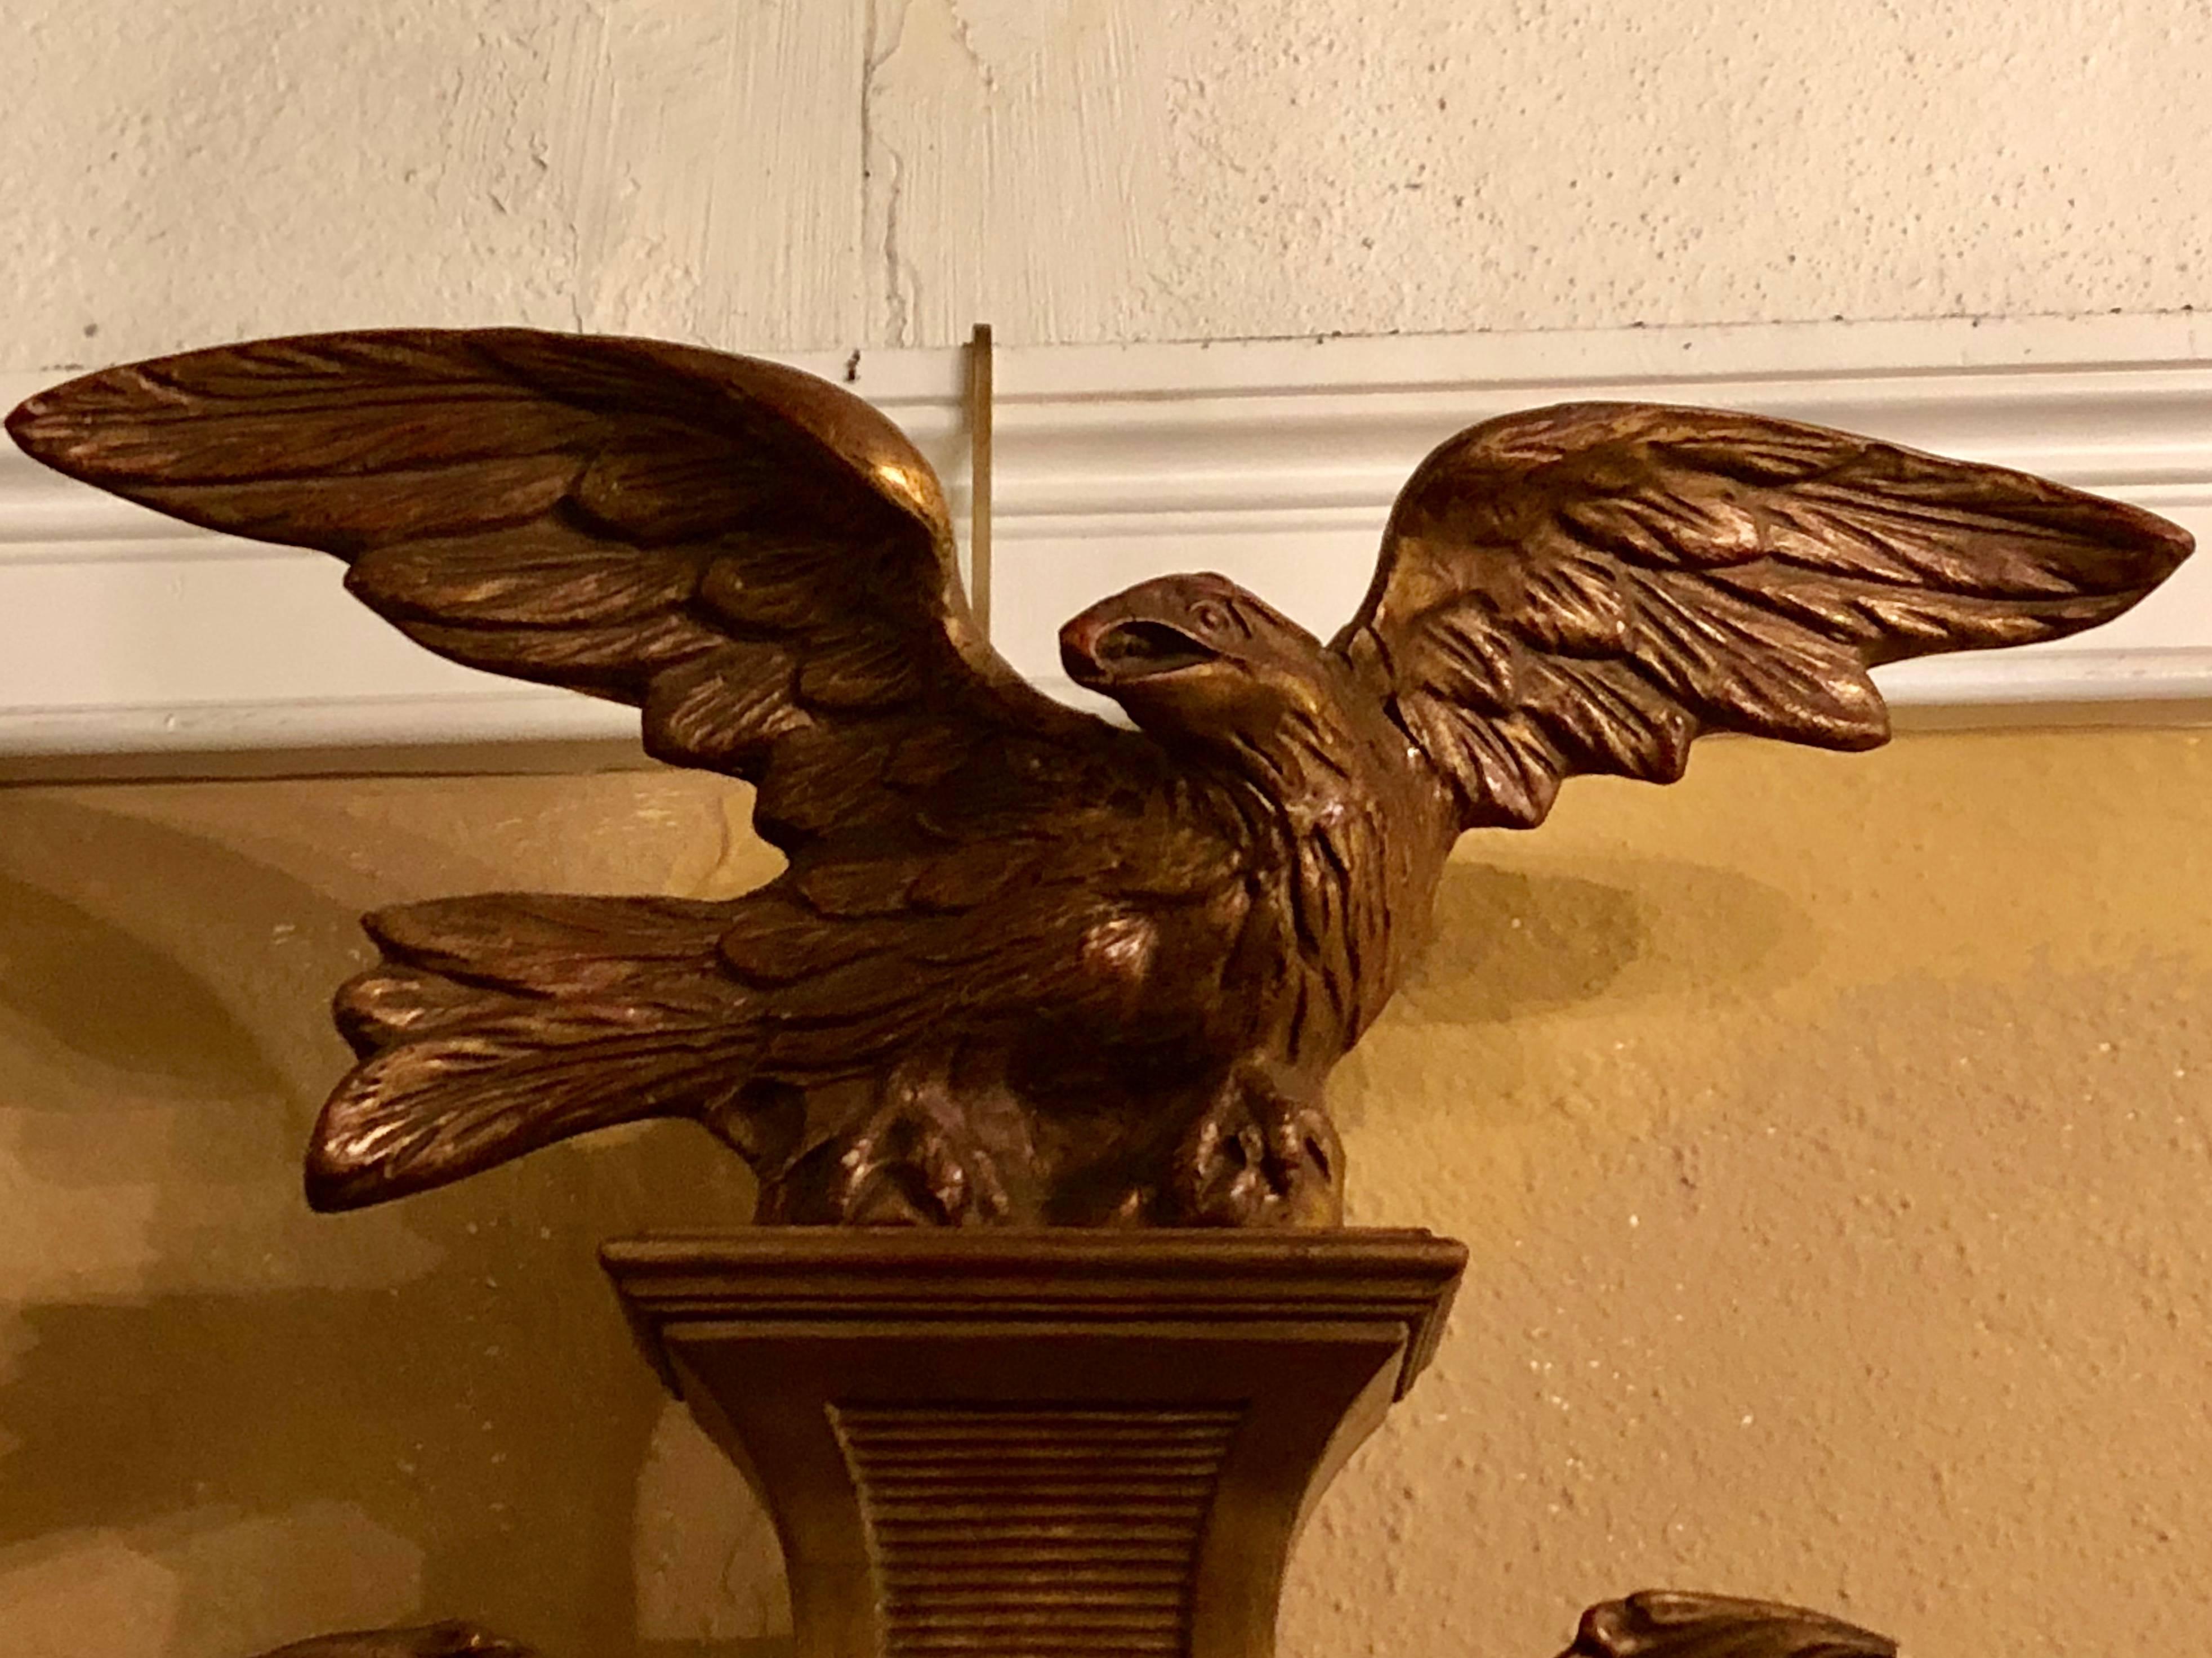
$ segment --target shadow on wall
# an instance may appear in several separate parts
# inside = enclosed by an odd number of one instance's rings
[[[191,1096],[236,1097],[241,1085],[256,1096],[280,1092],[283,1084],[247,1028],[183,963],[89,910],[28,883],[0,876],[0,1008],[15,1016],[32,1039],[47,1038],[64,1050],[129,1076],[150,1078]],[[103,1178],[112,1179],[113,1163],[108,1161]]]
[[[726,1224],[750,1212],[749,1177],[689,1126],[659,1126],[599,1152],[560,1147],[459,1187],[356,1217],[312,1218],[299,1196],[299,1153],[321,1094],[345,1059],[325,1024],[328,989],[362,959],[353,915],[324,895],[222,843],[143,819],[36,794],[0,800],[0,1175],[29,1195],[35,1239],[0,1221],[4,1254],[37,1265],[41,1299],[17,1300],[0,1349],[0,1610],[12,1567],[52,1560],[74,1533],[118,1533],[175,1582],[167,1658],[212,1658],[307,1633],[317,1615],[378,1620],[465,1613],[561,1655],[636,1652],[632,1535],[638,1480],[663,1404],[595,1264],[601,1238],[649,1227]],[[286,1570],[287,1517],[332,1505],[356,1512],[420,1558],[420,1604],[362,1604],[362,1588]],[[260,1520],[268,1542],[247,1553],[206,1547],[210,1533]],[[0,1280],[0,1307],[21,1291]]]
[[[1814,970],[1822,948],[1817,920],[1786,892],[1737,872],[1676,859],[1577,857],[1552,868],[1540,845],[1522,848],[1492,838],[1470,844],[1492,850],[1498,863],[1468,859],[1448,865],[1437,896],[1432,935],[1397,998],[1333,1079],[1329,1095],[1356,1171],[1374,1150],[1396,1174],[1451,1166],[1453,1181],[1490,1181],[1502,1168],[1489,1154],[1522,1127],[1553,1119],[1567,1103],[1578,1114],[1622,1100],[1603,1080],[1620,1031],[1600,1050],[1588,1014],[1616,1025],[1641,1019],[1688,1029],[1729,1004],[1762,1002]],[[1352,1174],[1350,1200],[1355,1218],[1378,1224],[1406,1211],[1363,1206],[1386,1189]],[[1589,1131],[1611,1140],[1645,1132],[1629,1115],[1590,1122]],[[1415,1192],[1398,1182],[1393,1200],[1412,1200]]]
[[[1626,859],[1609,864],[1578,859],[1576,866],[1607,878],[1531,873],[1466,860],[1448,865],[1438,893],[1431,944],[1397,1000],[1401,1016],[1429,1023],[1492,1026],[1601,999],[1617,1003],[1653,997],[1727,998],[1790,981],[1809,971],[1818,950],[1812,920],[1787,893],[1739,874],[1675,860]]]

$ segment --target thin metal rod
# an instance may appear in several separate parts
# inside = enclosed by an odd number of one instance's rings
[[[988,640],[990,631],[992,584],[992,445],[994,391],[992,329],[987,323],[974,325],[969,353],[969,411],[971,451],[969,598],[976,625]]]

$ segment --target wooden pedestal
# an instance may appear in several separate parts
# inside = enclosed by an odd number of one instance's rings
[[[775,1518],[790,1577],[798,1658],[1261,1658],[1273,1651],[1278,1594],[1290,1549],[1312,1501],[1430,1358],[1466,1256],[1462,1246],[1419,1232],[947,1232],[765,1227],[714,1236],[647,1238],[608,1244],[603,1256],[647,1352],[714,1440],[747,1473]]]

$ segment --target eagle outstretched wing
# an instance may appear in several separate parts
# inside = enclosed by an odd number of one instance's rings
[[[2046,640],[2111,620],[2155,586],[2191,550],[2187,533],[2149,513],[2002,468],[1955,462],[1808,425],[1741,413],[1595,402],[1521,412],[1472,427],[1432,452],[1400,493],[1364,604],[1333,641],[1456,793],[1462,827],[1531,826],[1543,820],[1564,778],[1592,772],[1674,781],[1702,732],[1730,731],[1846,750],[1875,747],[1888,737],[1887,713],[1866,670],[1907,656]]]
[[[755,782],[755,826],[791,863],[772,885],[734,902],[492,894],[404,906],[368,918],[384,961],[340,990],[337,1017],[362,1060],[330,1096],[309,1151],[309,1195],[320,1207],[349,1206],[438,1184],[570,1134],[643,1115],[696,1116],[763,1166],[792,1157],[825,1131],[784,1121],[777,1087],[872,1068],[959,1009],[1018,1010],[1073,979],[1070,1000],[1093,993],[1060,934],[1089,913],[1224,879],[1218,847],[1189,847],[1169,822],[1148,837],[1117,835],[1131,817],[1163,812],[1167,762],[1139,736],[1058,704],[1026,685],[988,646],[966,608],[939,481],[909,441],[868,404],[821,380],[774,364],[653,342],[490,330],[364,332],[258,341],[103,370],[32,398],[7,422],[23,448],[59,471],[191,523],[343,557],[352,592],[420,643],[464,665],[638,705],[651,754]]]
[[[1101,725],[1031,690],[992,649],[969,616],[939,480],[902,433],[866,404],[813,377],[775,364],[661,343],[513,330],[412,330],[270,338],[96,372],[30,398],[9,418],[9,431],[28,452],[59,471],[185,520],[251,537],[319,549],[347,560],[349,591],[421,644],[466,665],[641,705],[648,752],[760,783],[757,823],[786,852],[878,805],[886,766],[924,767],[997,730],[1049,738]]]

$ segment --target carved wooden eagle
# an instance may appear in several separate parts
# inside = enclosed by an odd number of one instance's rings
[[[784,1221],[1328,1223],[1340,1216],[1340,1150],[1321,1101],[1322,1082],[1401,982],[1449,851],[1464,829],[1537,824],[1571,774],[1677,779],[1698,734],[1722,730],[1861,750],[1888,733],[1869,666],[1921,653],[2044,641],[2117,616],[2175,568],[2191,539],[2160,518],[2030,477],[1741,412],[1577,404],[1492,419],[1447,440],[1399,496],[1365,603],[1328,645],[1219,575],[1152,580],[1077,616],[1060,635],[1067,671],[1126,709],[1133,731],[1071,710],[1024,684],[970,620],[939,481],[908,440],[857,398],[788,367],[669,344],[501,330],[340,334],[245,343],[106,370],[31,398],[7,423],[25,450],[64,472],[197,525],[337,554],[353,593],[424,646],[463,664],[638,705],[650,754],[755,784],[755,823],[788,868],[736,901],[495,894],[402,906],[367,919],[384,960],[338,993],[337,1021],[361,1057],[325,1106],[308,1157],[311,1199],[336,1209],[433,1187],[569,1135],[642,1117],[694,1118],[759,1172],[761,1218]]]

